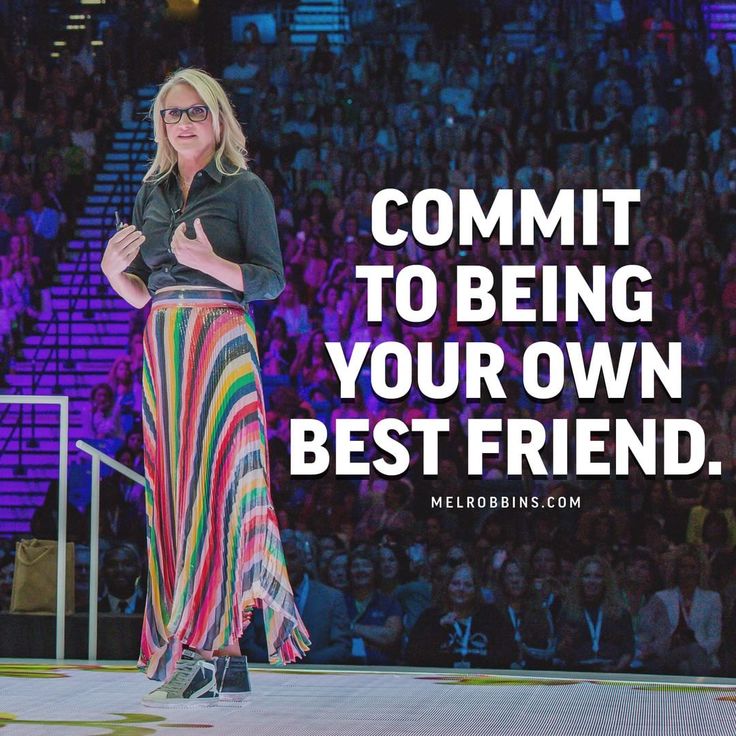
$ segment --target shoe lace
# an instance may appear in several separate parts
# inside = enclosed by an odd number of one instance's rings
[[[199,660],[189,659],[180,659],[176,667],[174,674],[170,680],[163,685],[161,689],[166,692],[181,690],[188,682],[191,677],[192,670],[199,666]]]

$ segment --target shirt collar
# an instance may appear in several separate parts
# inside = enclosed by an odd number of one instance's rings
[[[214,182],[221,183],[223,175],[218,169],[215,160],[214,156],[203,170]],[[178,165],[175,165],[168,177],[168,183],[170,187],[173,183],[178,173]]]
[[[223,175],[217,167],[215,162],[215,158],[213,157],[205,168],[204,170],[212,179],[218,183],[221,183]]]

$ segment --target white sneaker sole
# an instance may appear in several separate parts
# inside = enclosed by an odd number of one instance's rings
[[[251,692],[245,692],[243,693],[221,693],[217,700],[219,706],[232,707],[241,707],[249,703],[251,699]]]
[[[156,700],[151,700],[141,699],[142,705],[152,708],[186,708],[213,707],[218,705],[219,697],[211,698],[179,698]]]

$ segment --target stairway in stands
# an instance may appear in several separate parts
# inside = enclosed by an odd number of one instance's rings
[[[77,219],[74,239],[69,242],[67,261],[60,264],[58,283],[51,287],[52,317],[38,322],[35,331],[25,339],[22,356],[15,360],[7,378],[10,389],[0,389],[0,393],[41,394],[65,394],[70,398],[70,459],[77,454],[75,442],[82,438],[82,413],[88,410],[91,386],[105,379],[114,359],[128,350],[130,320],[134,310],[111,290],[99,266],[106,242],[114,230],[114,212],[118,211],[122,219],[129,221],[135,195],[153,154],[153,144],[149,121],[145,117],[156,90],[151,87],[139,90],[132,122],[123,122],[106,154],[101,171],[97,173],[92,193],[87,198],[82,215]],[[50,479],[58,478],[59,447],[58,438],[59,409],[55,407],[18,408],[0,404],[0,535],[27,533],[34,508],[42,502]]]
[[[706,2],[701,4],[703,17],[705,24],[708,29],[708,37],[710,41],[718,31],[724,31],[727,41],[731,44],[736,43],[736,2]]]
[[[326,32],[331,48],[340,47],[347,43],[350,35],[350,17],[345,0],[302,0],[299,5],[295,8],[290,26],[290,38],[292,44],[302,49],[303,53],[314,48],[319,33]]]

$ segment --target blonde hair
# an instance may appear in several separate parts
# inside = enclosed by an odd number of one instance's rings
[[[180,84],[187,84],[200,96],[203,102],[209,108],[217,145],[214,158],[216,168],[223,176],[236,175],[241,169],[248,169],[248,161],[245,135],[236,117],[225,90],[217,80],[205,71],[194,68],[181,68],[171,74],[161,86],[155,98],[150,111],[153,123],[155,141],[157,145],[156,152],[150,167],[144,176],[143,181],[159,182],[167,177],[173,170],[177,163],[177,155],[165,132],[165,125],[159,112],[164,108],[164,100],[173,87]]]
[[[583,619],[583,607],[582,578],[586,567],[591,564],[600,565],[603,575],[604,588],[603,592],[602,609],[606,614],[614,617],[621,614],[623,607],[617,582],[609,562],[601,556],[591,555],[583,558],[578,562],[572,575],[564,607],[570,617],[576,619]]]

